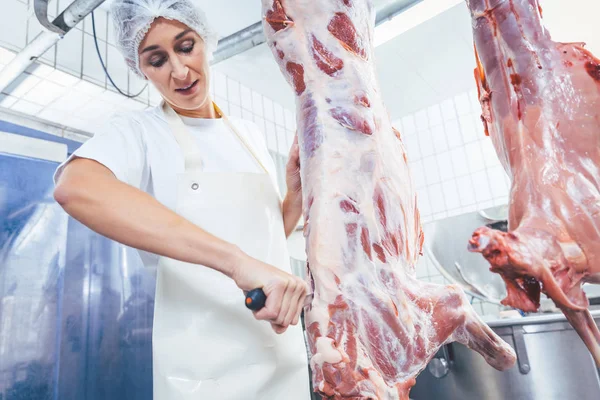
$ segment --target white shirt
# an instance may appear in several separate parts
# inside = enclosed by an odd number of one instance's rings
[[[172,134],[161,107],[159,106],[150,110],[130,112],[113,116],[107,122],[95,135],[83,144],[64,162],[55,170],[54,181],[56,182],[65,165],[75,157],[92,159],[107,167],[118,179],[151,195],[174,212],[177,201],[177,175],[184,172],[184,160],[179,145]],[[262,172],[261,167],[222,119],[203,119],[182,117],[183,122],[197,140],[203,163],[204,172]],[[238,118],[228,118],[253,149],[269,173],[276,191],[280,194],[277,184],[276,169],[261,132],[253,122]],[[140,251],[144,264],[149,267],[155,267],[159,257],[145,252]]]

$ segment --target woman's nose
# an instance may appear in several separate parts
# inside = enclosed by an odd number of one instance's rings
[[[189,69],[185,64],[180,61],[178,57],[173,57],[172,60],[172,77],[179,80],[185,80],[187,77],[189,70]]]

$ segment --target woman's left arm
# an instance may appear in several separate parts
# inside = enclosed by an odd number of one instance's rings
[[[288,162],[286,168],[286,175],[287,193],[283,202],[282,211],[283,209],[283,218],[286,237],[289,237],[296,227],[302,214],[302,188],[300,172],[300,165],[299,148],[297,136],[296,135],[290,150]]]

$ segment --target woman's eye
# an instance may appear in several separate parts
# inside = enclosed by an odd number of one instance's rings
[[[192,42],[190,43],[185,43],[180,47],[180,51],[184,53],[189,53],[193,50],[194,46],[194,43]]]
[[[162,66],[165,62],[165,58],[163,57],[155,57],[157,58],[152,58],[149,60],[149,64],[152,66],[157,68]]]

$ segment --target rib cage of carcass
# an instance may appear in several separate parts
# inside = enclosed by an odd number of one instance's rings
[[[298,135],[300,150],[309,279],[315,298],[305,312],[315,390],[330,399],[407,399],[416,377],[443,344],[458,341],[477,351],[494,367],[502,371],[515,363],[514,351],[480,320],[459,288],[420,282],[415,277],[415,264],[420,254],[423,238],[415,191],[411,180],[404,146],[399,133],[392,126],[381,97],[374,66],[373,45],[374,9],[369,0],[263,0],[264,27],[268,43],[280,68],[296,95]]]
[[[583,283],[600,283],[600,61],[584,48],[583,43],[556,43],[542,23],[542,11],[538,0],[468,0],[479,64],[475,72],[483,111],[482,118],[500,159],[511,180],[508,233],[482,227],[475,232],[470,242],[470,250],[482,252],[490,263],[492,271],[501,274],[507,286],[507,296],[502,303],[529,312],[538,311],[541,290],[560,308],[583,340],[600,368],[600,333],[588,309],[588,301],[582,287]]]

